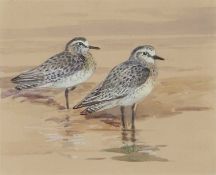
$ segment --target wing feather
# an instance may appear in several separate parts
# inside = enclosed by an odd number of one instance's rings
[[[22,84],[24,88],[29,88],[43,85],[49,83],[55,82],[61,79],[61,78],[69,76],[82,69],[85,63],[85,57],[81,55],[74,55],[69,52],[62,52],[50,58],[42,64],[35,68],[20,74],[16,77],[11,80],[14,83],[19,85],[20,88]],[[28,86],[28,84],[30,84],[33,86]]]
[[[105,80],[98,85],[95,90],[94,90],[88,95],[77,105],[73,108],[78,108],[90,106],[103,103],[109,101],[116,100],[124,97],[128,95],[132,88],[137,87],[138,87],[144,83],[148,79],[150,71],[148,68],[143,65],[142,65],[136,61],[127,61],[113,68],[108,75]]]

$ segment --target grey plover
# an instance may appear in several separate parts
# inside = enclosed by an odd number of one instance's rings
[[[65,90],[66,107],[69,109],[69,105],[68,96],[70,90],[74,90],[77,85],[87,80],[94,72],[96,68],[96,64],[89,50],[90,49],[101,49],[98,47],[90,46],[88,42],[85,38],[81,37],[76,37],[67,43],[64,51],[53,56],[40,65],[19,75],[11,80],[13,83],[17,84],[15,88],[18,90],[34,88],[38,87],[43,88],[47,87],[56,88],[64,88]]]
[[[99,111],[117,106],[120,106],[121,112],[121,118],[122,126],[125,130],[125,106],[131,106],[132,110],[132,115],[131,128],[135,130],[135,123],[134,125],[135,117],[135,113],[136,107],[138,102],[148,95],[154,87],[156,78],[158,74],[157,66],[156,65],[155,60],[164,60],[164,59],[156,55],[155,50],[151,45],[147,45],[137,47],[133,50],[128,60],[120,64],[113,68],[105,79],[89,94],[79,103],[73,108],[75,109],[85,107],[87,108],[80,114],[86,115],[94,112]]]

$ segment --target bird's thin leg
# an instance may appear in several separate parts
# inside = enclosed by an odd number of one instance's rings
[[[65,94],[66,106],[68,110],[69,108],[69,104],[68,97],[69,89],[67,87],[65,90]]]
[[[134,143],[136,142],[136,132],[134,128],[131,132],[131,142]]]
[[[77,87],[73,87],[71,88],[66,88],[65,90],[65,94],[66,106],[68,110],[69,108],[69,101],[68,97],[69,91],[71,91],[75,89]]]
[[[135,130],[135,122],[136,108],[137,104],[135,102],[132,106],[132,122],[131,129],[134,130]]]
[[[125,116],[124,111],[125,107],[123,106],[121,106],[120,110],[121,108],[121,121],[123,129],[125,129]]]

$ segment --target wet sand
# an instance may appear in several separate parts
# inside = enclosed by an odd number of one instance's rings
[[[0,43],[0,80],[1,96],[0,100],[1,114],[1,165],[0,174],[9,175],[38,175],[101,174],[191,174],[216,174],[216,120],[215,116],[216,98],[216,70],[215,57],[216,51],[215,28],[215,1],[166,1],[162,4],[157,1],[113,1],[94,1],[33,1],[29,2],[15,1],[0,1],[1,14]],[[110,109],[90,116],[79,116],[80,110],[65,110],[63,90],[49,89],[38,89],[19,92],[13,89],[14,85],[9,81],[12,77],[27,69],[39,64],[54,54],[59,52],[64,48],[64,44],[73,37],[82,35],[87,37],[91,44],[102,47],[101,51],[94,51],[93,54],[98,64],[98,68],[93,77],[70,93],[70,106],[72,107],[102,80],[113,66],[125,60],[133,48],[140,44],[146,43],[154,45],[158,54],[166,58],[165,62],[158,62],[159,74],[157,86],[153,91],[143,102],[138,105],[136,123],[136,131],[121,131],[119,108]],[[131,110],[127,109],[128,122]]]

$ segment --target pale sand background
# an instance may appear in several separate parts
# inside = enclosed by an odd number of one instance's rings
[[[53,1],[20,1],[0,1],[0,29],[1,89],[2,93],[1,104],[1,165],[0,174],[7,175],[34,175],[123,174],[182,174],[216,174],[216,141],[215,137],[216,127],[215,110],[216,36],[216,2],[207,0],[162,0],[131,0]],[[112,67],[126,59],[133,48],[141,44],[151,44],[155,46],[158,54],[166,58],[166,61],[159,63],[160,73],[157,86],[150,96],[138,106],[136,125],[137,129],[136,133],[127,132],[123,133],[119,127],[119,113],[118,108],[104,112],[90,118],[79,115],[79,110],[64,110],[63,90],[40,90],[28,91],[18,94],[12,90],[13,86],[10,82],[10,78],[31,67],[39,64],[64,48],[65,43],[76,36],[86,36],[92,45],[100,46],[102,50],[93,52],[99,67],[96,74],[87,82],[70,94],[70,106],[74,105],[105,76]]]

